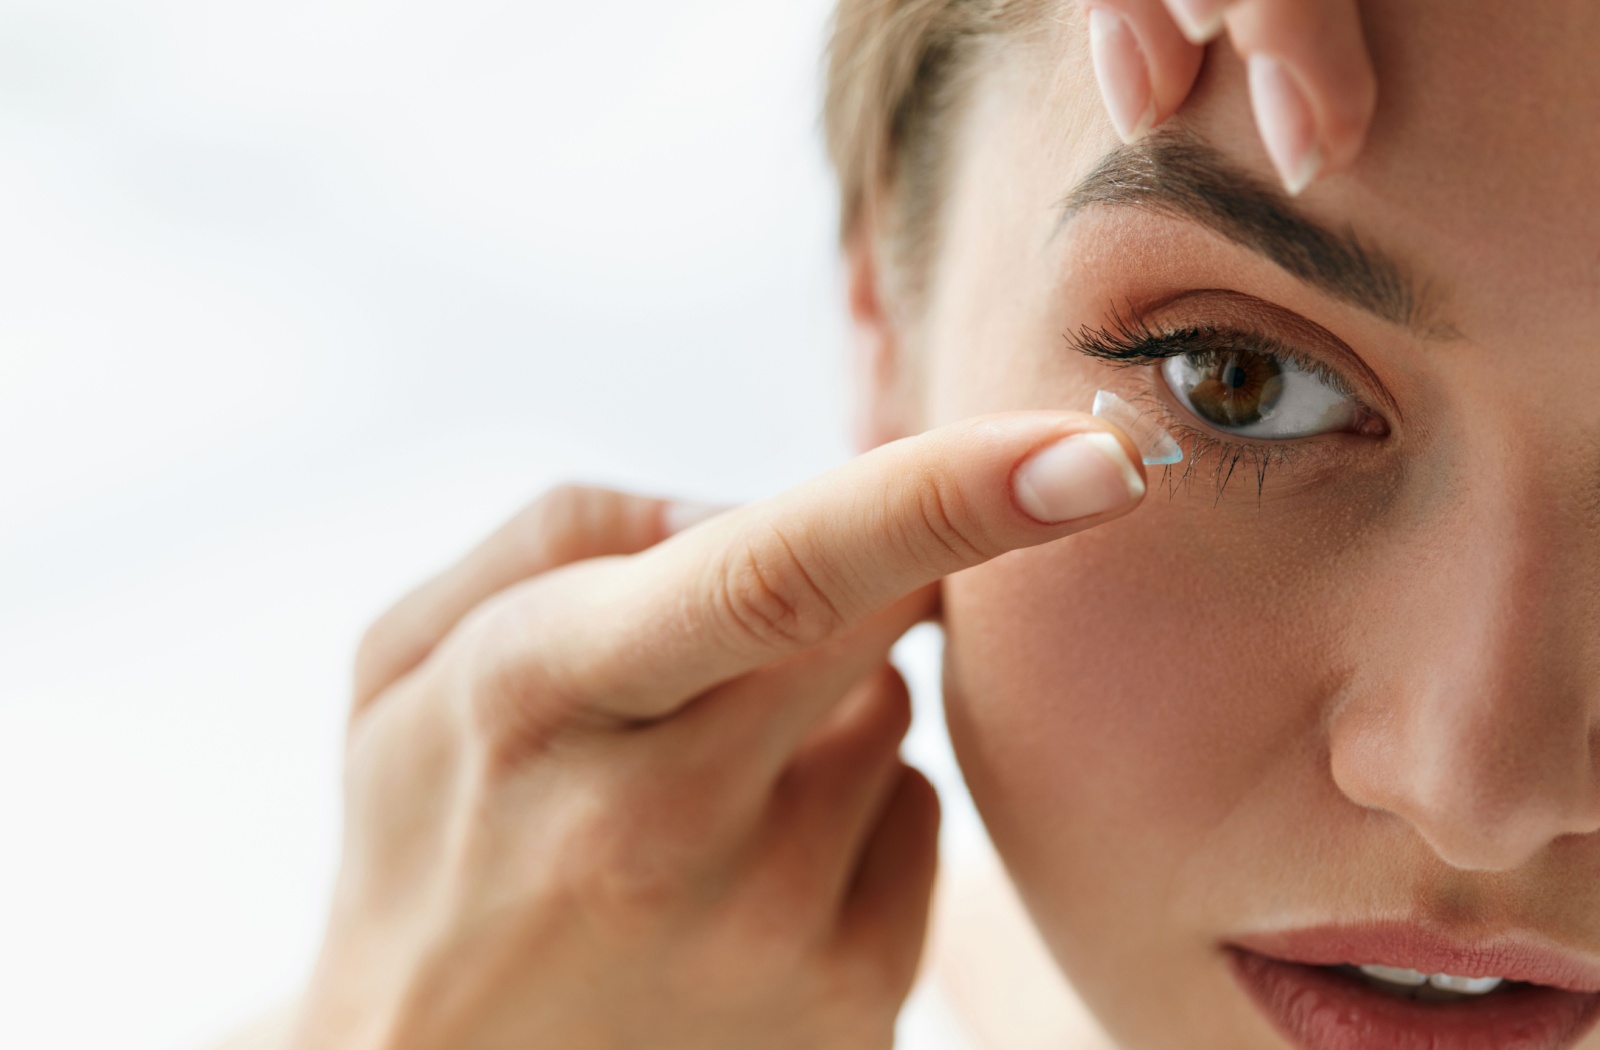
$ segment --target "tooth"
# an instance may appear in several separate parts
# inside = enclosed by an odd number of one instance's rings
[[[1419,987],[1429,982],[1430,976],[1415,970],[1377,965],[1363,965],[1358,968],[1365,974],[1376,979],[1406,986]]]
[[[1467,994],[1480,995],[1493,990],[1501,984],[1504,979],[1497,977],[1468,978],[1446,974],[1433,974],[1426,979],[1436,989]]]

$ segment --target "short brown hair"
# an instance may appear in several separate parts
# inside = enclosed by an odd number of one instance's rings
[[[868,215],[881,222],[896,264],[915,270],[931,256],[947,160],[950,127],[985,44],[1033,19],[1050,0],[838,0],[829,47],[823,120],[826,142],[840,188],[840,236],[847,243],[859,234]]]

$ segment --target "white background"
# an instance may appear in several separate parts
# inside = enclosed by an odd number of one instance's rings
[[[364,623],[550,483],[575,478],[718,500],[757,499],[828,467],[849,454],[845,344],[833,243],[834,203],[816,128],[826,0],[571,3],[552,0],[0,0],[0,861],[0,1047],[194,1048],[295,991],[313,958],[333,870],[338,831],[338,756],[349,656]],[[932,637],[920,638],[918,748],[956,808],[955,835],[977,835],[928,712]]]

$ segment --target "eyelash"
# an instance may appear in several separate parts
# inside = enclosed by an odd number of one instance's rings
[[[1240,349],[1291,363],[1346,396],[1359,401],[1343,378],[1324,363],[1262,334],[1200,325],[1164,330],[1152,328],[1136,313],[1126,317],[1113,308],[1110,326],[1082,326],[1077,333],[1063,336],[1074,350],[1122,369],[1146,367],[1174,357],[1226,348]],[[1256,476],[1258,505],[1268,467],[1293,465],[1298,450],[1290,443],[1259,444],[1232,440],[1200,429],[1178,418],[1152,393],[1143,391],[1133,399],[1151,405],[1163,418],[1163,423],[1185,447],[1184,469],[1175,477],[1172,464],[1165,467],[1162,480],[1170,497],[1191,483],[1197,464],[1215,452],[1213,478],[1216,484],[1215,506],[1243,460]]]

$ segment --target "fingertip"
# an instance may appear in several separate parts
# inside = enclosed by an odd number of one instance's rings
[[[1190,43],[1202,46],[1214,39],[1223,31],[1228,0],[1165,0],[1166,7],[1180,31]]]
[[[928,622],[939,622],[942,616],[943,591],[941,581],[936,581],[916,590],[906,600],[906,606],[916,615],[913,624]]]
[[[907,766],[896,791],[904,791],[908,797],[906,804],[921,822],[923,830],[936,838],[942,823],[942,804],[936,788],[928,777],[916,766]]]
[[[902,776],[869,845],[839,917],[833,950],[850,964],[846,968],[854,983],[867,982],[882,994],[902,998],[914,983],[926,948],[937,867],[938,801],[926,779],[911,771]]]
[[[920,953],[921,936],[911,937],[925,927],[937,865],[942,809],[936,789],[919,769],[903,764],[862,855],[842,919],[857,938],[887,933],[891,942]]]
[[[1157,106],[1149,57],[1139,36],[1123,12],[1108,4],[1098,4],[1088,10],[1090,51],[1097,84],[1108,116],[1119,138],[1127,145],[1136,142],[1153,127],[1157,119]]]
[[[869,751],[879,744],[897,746],[909,729],[913,717],[909,690],[898,670],[886,660],[856,684],[833,714],[833,722],[828,724],[835,730],[860,739],[864,748]]]
[[[1375,74],[1368,65],[1363,73],[1352,77],[1352,82],[1342,87],[1328,111],[1323,138],[1325,145],[1324,171],[1330,172],[1347,170],[1354,164],[1365,146],[1376,110],[1377,96],[1377,84]]]
[[[941,800],[931,780],[917,767],[906,765],[886,809],[884,824],[895,829],[894,834],[904,865],[897,880],[898,888],[908,899],[907,914],[924,920],[930,904],[938,863],[938,844],[943,816]]]
[[[1322,135],[1312,95],[1295,71],[1276,55],[1258,51],[1247,56],[1247,76],[1252,108],[1264,147],[1288,194],[1296,197],[1323,169]]]
[[[1265,146],[1291,196],[1322,175],[1350,168],[1362,150],[1376,109],[1378,85],[1354,0],[1318,0],[1306,4],[1281,0],[1250,0],[1231,4],[1225,17],[1229,35],[1248,67],[1252,103]]]
[[[1193,87],[1204,56],[1204,48],[1188,39],[1168,10],[1153,0],[1098,0],[1089,9],[1091,55],[1101,93],[1116,130],[1125,143],[1133,144],[1164,122],[1184,103]]]
[[[1148,485],[1136,450],[1130,451],[1130,441],[1106,425],[1073,433],[1033,453],[1019,465],[1012,480],[1015,503],[1035,522],[1050,525],[1087,519],[1129,506],[1143,497]]]

